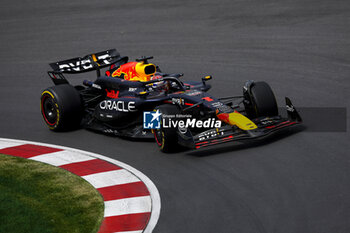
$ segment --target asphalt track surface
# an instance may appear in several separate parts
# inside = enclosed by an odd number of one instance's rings
[[[277,0],[261,1],[257,0],[185,1],[65,1],[13,1],[5,0],[1,2],[0,17],[1,40],[0,67],[0,137],[30,140],[67,146],[94,152],[122,161],[140,170],[158,186],[162,201],[161,215],[155,233],[198,232],[285,232],[350,233],[350,209],[349,118],[347,118],[347,132],[302,132],[285,135],[265,143],[242,144],[225,144],[211,149],[166,155],[160,153],[153,142],[135,142],[93,133],[85,130],[63,133],[50,133],[40,116],[39,98],[41,91],[52,84],[46,74],[49,62],[88,54],[115,47],[124,55],[134,59],[142,55],[154,55],[154,60],[166,73],[183,72],[187,80],[198,79],[207,74],[214,75],[212,93],[223,96],[240,93],[244,80],[266,80],[273,88],[280,104],[285,96],[290,96],[296,106],[311,107],[349,107],[350,45],[350,4],[348,0]],[[84,75],[70,78],[75,83],[81,82]],[[93,73],[88,76],[93,81]]]

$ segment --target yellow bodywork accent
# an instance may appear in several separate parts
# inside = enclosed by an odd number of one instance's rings
[[[244,130],[249,130],[256,129],[257,127],[255,123],[254,123],[249,119],[243,115],[237,112],[232,112],[234,113],[229,113],[229,122],[231,125],[235,125],[241,129]]]
[[[249,119],[243,115],[236,111],[231,113],[219,113],[219,110],[216,111],[216,112],[219,119],[230,125],[235,125],[239,128],[243,130],[252,130],[257,128],[256,124],[254,123]]]
[[[147,64],[141,63],[137,63],[135,67],[135,70],[137,74],[140,79],[140,81],[149,81],[150,77],[156,72],[146,73],[146,67],[153,67],[150,69],[156,71],[156,68],[154,64]]]
[[[123,65],[122,65],[116,70],[112,73],[112,77],[119,77],[124,74],[124,78],[125,80],[134,81],[139,81],[143,82],[150,81],[152,76],[154,75],[156,70],[156,66],[154,64],[148,63],[150,64],[145,64],[142,62],[136,63],[138,62],[130,62]]]
[[[92,58],[96,63],[99,67],[100,65],[101,64],[97,63],[97,59],[95,54],[92,54]]]

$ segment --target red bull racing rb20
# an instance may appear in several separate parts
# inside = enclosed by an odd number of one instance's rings
[[[46,124],[52,131],[64,131],[76,129],[81,127],[92,130],[128,138],[153,138],[161,151],[166,152],[176,151],[180,147],[195,149],[233,141],[257,139],[281,130],[301,123],[302,119],[287,96],[286,103],[288,118],[279,116],[278,108],[274,94],[269,85],[265,82],[247,81],[243,86],[243,91],[242,95],[217,98],[207,92],[212,87],[207,83],[213,77],[207,76],[198,81],[181,81],[182,74],[172,74],[164,73],[155,65],[148,61],[154,57],[142,57],[132,62],[128,62],[128,57],[121,55],[114,49],[49,64],[53,70],[47,72],[55,85],[44,90],[41,95],[41,113]],[[98,74],[96,80],[92,81],[84,80],[82,85],[72,86],[63,75],[80,73],[94,71]],[[102,76],[102,69],[106,70]]]

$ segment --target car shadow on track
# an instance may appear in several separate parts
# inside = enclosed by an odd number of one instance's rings
[[[278,132],[274,133],[274,134],[264,138],[248,141],[238,141],[224,144],[228,146],[219,145],[206,149],[202,149],[188,152],[185,154],[198,157],[202,157],[216,155],[223,153],[231,152],[236,151],[243,150],[256,147],[267,145],[283,139],[287,137],[302,131],[306,129],[307,128],[303,125],[298,125],[298,126]]]

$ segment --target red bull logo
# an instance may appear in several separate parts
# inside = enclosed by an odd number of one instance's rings
[[[155,73],[156,69],[155,65],[151,64],[145,64],[141,62],[130,62],[120,66],[119,68],[112,73],[112,77],[118,77],[131,81],[147,81],[151,80],[151,76]]]

